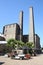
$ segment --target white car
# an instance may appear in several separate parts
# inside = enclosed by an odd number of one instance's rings
[[[24,59],[25,55],[26,54],[20,54],[17,56],[21,58],[19,59]]]
[[[4,57],[8,58],[8,54],[5,54]]]
[[[16,59],[24,59],[25,55],[26,54],[19,54],[14,57]]]
[[[19,56],[15,56],[15,59],[20,59],[20,57]]]

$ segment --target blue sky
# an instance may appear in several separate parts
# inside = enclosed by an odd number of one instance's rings
[[[23,34],[29,34],[29,7],[32,6],[33,6],[34,14],[34,19],[35,29],[35,33],[39,35],[41,44],[42,47],[43,45],[43,0],[0,0],[0,32],[2,32],[3,28],[4,25],[12,23],[19,23],[19,13],[22,9],[24,13],[24,18],[23,23],[24,27],[23,25]]]

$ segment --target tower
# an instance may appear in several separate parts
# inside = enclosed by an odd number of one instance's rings
[[[29,42],[33,42],[35,45],[35,33],[34,24],[34,20],[33,9],[31,6],[29,9],[29,14],[30,14],[29,18],[30,16],[29,21]]]
[[[20,31],[20,41],[22,41],[23,31],[23,11],[20,11],[19,21]]]

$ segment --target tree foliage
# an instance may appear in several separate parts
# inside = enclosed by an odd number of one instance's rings
[[[15,44],[17,44],[17,41],[12,38],[13,39],[9,39],[7,42],[7,46],[14,49],[15,48]]]
[[[10,38],[7,42],[7,46],[13,49],[18,48],[16,49],[21,48],[24,46],[24,43],[21,41],[14,40],[13,37],[11,40]]]
[[[28,46],[30,48],[34,48],[34,44],[31,42],[23,43],[25,42],[15,40],[12,38],[8,40],[7,43],[7,47],[11,49],[10,50],[22,48],[24,46]]]
[[[17,41],[19,49],[20,47],[21,49],[24,45],[24,42],[20,41]]]
[[[27,42],[26,45],[30,48],[34,48],[34,44],[31,42]]]

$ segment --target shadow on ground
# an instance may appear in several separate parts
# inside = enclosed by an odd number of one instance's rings
[[[6,62],[0,62],[0,65],[4,64]]]

